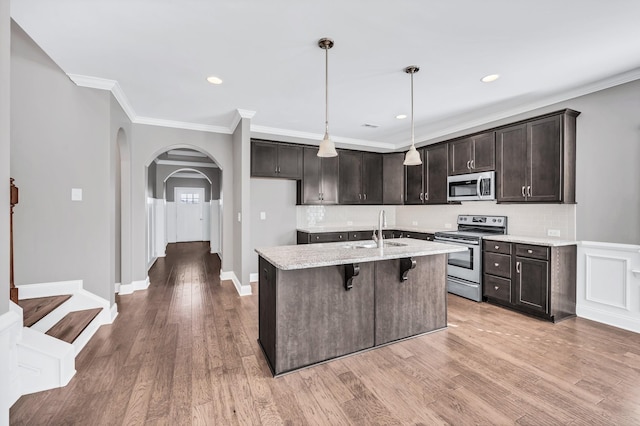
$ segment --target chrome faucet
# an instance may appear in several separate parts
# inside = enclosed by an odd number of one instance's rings
[[[376,236],[376,232],[374,229],[373,234],[373,239],[377,244],[378,249],[383,247],[383,227],[387,227],[385,210],[383,209],[384,210],[380,210],[379,214],[378,223],[378,236]]]

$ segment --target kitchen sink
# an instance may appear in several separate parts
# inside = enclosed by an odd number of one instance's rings
[[[342,246],[344,248],[360,249],[367,248],[377,248],[377,243],[372,241],[370,242],[353,243]],[[409,244],[396,242],[391,242],[383,241],[383,247],[399,247],[406,246]]]

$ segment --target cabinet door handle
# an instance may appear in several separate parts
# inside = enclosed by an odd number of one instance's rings
[[[497,291],[499,288],[499,286],[494,286],[494,289]]]
[[[494,263],[495,268],[496,267],[499,267],[499,263]]]
[[[428,193],[424,193],[424,201],[428,201],[429,197]]]
[[[521,264],[521,262],[516,262],[516,271],[519,275],[520,272]]]
[[[339,239],[342,239],[344,237],[341,235],[339,235]]]
[[[359,200],[362,200],[362,194],[358,194]]]
[[[531,194],[531,186],[527,186],[527,196],[529,197],[533,196]]]
[[[522,196],[522,197],[526,197],[525,192],[525,186],[522,186],[521,190]]]
[[[366,198],[366,194],[367,193],[363,194],[363,197],[366,202],[367,196]]]
[[[475,164],[473,158],[471,161],[470,159],[471,169],[475,169]]]
[[[468,160],[467,163],[467,168],[470,169],[471,169],[470,162],[471,164],[471,160]]]
[[[530,249],[526,251],[530,254],[534,253],[533,252],[533,250],[530,250]]]
[[[499,245],[495,245],[494,248],[494,249],[498,250],[499,249]]]
[[[424,201],[424,198],[423,193],[420,193],[419,197],[421,201]]]

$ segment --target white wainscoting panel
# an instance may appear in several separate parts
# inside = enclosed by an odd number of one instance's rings
[[[18,363],[18,342],[22,336],[22,314],[21,309],[10,301],[10,310],[0,316],[0,378],[0,419],[0,425],[9,424],[9,412],[10,408],[17,400],[21,395],[20,391],[21,387]]]
[[[576,310],[578,316],[636,332],[640,333],[640,273],[640,245],[634,245],[606,243],[583,241],[578,245],[577,302]]]

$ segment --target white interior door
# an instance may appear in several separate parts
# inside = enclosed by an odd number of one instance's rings
[[[176,207],[176,236],[177,242],[199,241],[203,241],[203,224],[204,192],[204,188],[188,188],[176,187],[174,192]]]

